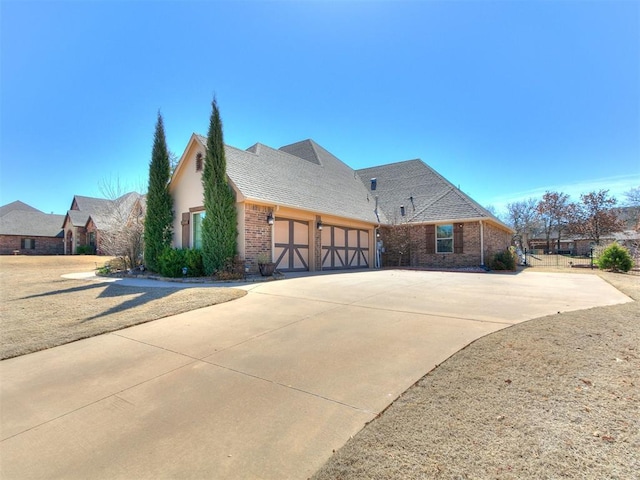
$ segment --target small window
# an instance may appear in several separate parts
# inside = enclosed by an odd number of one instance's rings
[[[205,211],[193,213],[193,248],[200,249],[202,248],[202,222],[205,216]]]
[[[198,172],[202,171],[203,165],[203,157],[202,153],[198,152],[196,155],[196,162],[195,160],[196,171]]]
[[[453,253],[453,227],[452,223],[447,225],[437,225],[436,242],[436,253]]]
[[[21,248],[24,249],[34,249],[36,248],[35,243],[35,239],[26,238],[21,240]]]

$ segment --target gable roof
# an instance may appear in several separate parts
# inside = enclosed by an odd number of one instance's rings
[[[372,198],[354,171],[336,157],[313,141],[309,139],[276,149],[258,143],[245,151],[225,145],[228,177],[244,197],[251,200],[349,218],[374,223],[379,223],[374,212],[375,206]],[[206,137],[195,135],[199,142],[206,148]]]
[[[85,212],[90,213],[98,212],[109,207],[111,200],[102,198],[80,196],[78,195],[74,195],[72,203],[70,210],[77,210]]]
[[[36,212],[45,213],[21,201],[18,200],[5,205],[0,206],[0,216],[3,216],[10,212],[15,211]]]
[[[475,220],[487,220],[508,231],[513,230],[430,167],[419,159],[354,170],[310,138],[277,149],[258,143],[245,150],[226,145],[227,175],[231,183],[246,200],[284,206],[378,224],[392,224],[401,222],[422,223],[449,222]],[[184,167],[188,146],[172,177],[172,181],[176,180]],[[193,134],[191,141],[206,149],[207,139],[203,135]],[[371,190],[370,178],[377,178],[377,190]],[[401,215],[400,206],[404,206],[405,216]]]
[[[505,228],[510,229],[489,212],[421,160],[416,159],[362,169],[356,171],[373,197],[378,196],[378,207],[392,224],[402,221],[417,223],[479,219],[489,219]],[[376,190],[371,191],[371,181],[374,177],[376,181]],[[401,215],[401,205],[405,210],[405,217]]]
[[[13,235],[43,237],[56,237],[63,238],[63,232],[61,227],[64,217],[63,215],[47,214],[34,209],[36,211],[24,210],[12,210],[0,217],[0,234],[5,235]]]
[[[91,218],[97,229],[102,230],[107,229],[114,224],[127,221],[129,216],[137,201],[139,201],[142,208],[146,207],[145,196],[134,192],[129,192],[119,197],[115,200],[75,195],[70,209],[64,218],[65,224],[68,218],[72,225],[76,227],[85,227]]]
[[[67,223],[67,219],[69,220],[72,226],[77,227],[84,227],[88,221],[90,216],[88,213],[77,210],[69,210],[65,216],[63,222],[63,226]]]

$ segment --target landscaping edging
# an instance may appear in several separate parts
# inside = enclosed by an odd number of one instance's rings
[[[113,278],[142,279],[178,283],[203,284],[232,283],[244,282],[248,283],[265,282],[283,279],[285,278],[284,274],[277,272],[276,271],[272,277],[265,277],[258,275],[248,275],[240,279],[218,280],[208,277],[193,277],[177,278],[165,277],[154,274],[133,274],[122,272],[104,274],[96,272],[96,277]]]

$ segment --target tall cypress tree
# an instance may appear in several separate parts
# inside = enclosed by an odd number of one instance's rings
[[[205,216],[202,222],[202,252],[204,268],[207,275],[211,275],[225,266],[225,262],[232,259],[236,252],[237,246],[237,216],[234,193],[227,181],[226,172],[226,159],[225,155],[222,124],[216,98],[212,102],[212,110],[207,141],[207,149],[202,178],[204,193],[204,200]]]
[[[163,250],[171,244],[172,237],[173,205],[172,197],[169,192],[170,168],[169,154],[167,148],[162,115],[158,112],[158,119],[156,125],[151,159],[149,167],[149,180],[147,196],[147,207],[144,232],[144,241],[145,247],[144,254],[146,267],[154,272],[158,270],[158,259]]]

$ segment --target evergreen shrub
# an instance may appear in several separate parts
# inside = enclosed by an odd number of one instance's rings
[[[627,249],[615,243],[614,243],[603,250],[602,254],[598,257],[597,262],[599,268],[603,270],[611,270],[614,272],[628,272],[633,266],[633,261],[631,255]]]
[[[514,252],[510,249],[506,249],[506,250],[495,253],[492,257],[489,263],[489,267],[493,270],[503,270],[514,271],[516,268],[516,256]]]
[[[159,273],[165,277],[178,278],[183,276],[183,267],[187,267],[187,277],[198,277],[204,275],[201,250],[195,249],[185,249],[165,248],[158,258]]]

